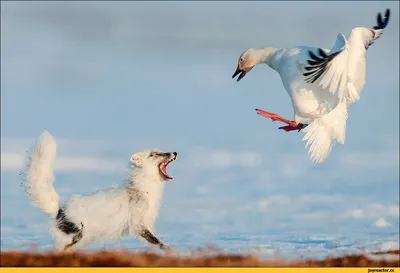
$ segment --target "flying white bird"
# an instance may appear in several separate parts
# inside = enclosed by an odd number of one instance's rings
[[[258,114],[276,121],[282,122],[288,125],[278,128],[287,131],[297,130],[305,133],[303,140],[307,141],[305,148],[309,147],[309,155],[312,161],[319,163],[325,161],[336,141],[344,145],[349,106],[359,99],[362,90],[365,84],[366,64],[366,51],[382,34],[389,22],[390,12],[388,8],[383,19],[380,12],[377,17],[377,24],[372,28],[359,27],[353,28],[347,39],[342,33],[338,34],[335,43],[331,49],[303,46],[284,49],[267,47],[263,48],[251,48],[244,51],[239,58],[237,68],[232,78],[238,76],[237,81],[241,80],[252,68],[258,64],[264,63],[279,73],[283,84],[290,97],[294,111],[294,120],[288,120],[274,113],[267,112],[256,108]]]

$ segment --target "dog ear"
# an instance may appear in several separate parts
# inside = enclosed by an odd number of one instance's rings
[[[140,167],[142,166],[142,154],[138,153],[133,155],[132,155],[130,159],[130,160],[135,166]]]

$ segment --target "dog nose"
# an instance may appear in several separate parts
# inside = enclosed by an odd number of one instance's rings
[[[177,152],[173,152],[173,154],[176,158],[177,156]]]

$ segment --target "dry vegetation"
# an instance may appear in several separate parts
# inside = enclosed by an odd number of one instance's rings
[[[121,251],[88,253],[82,252],[61,254],[57,253],[21,252],[10,251],[1,253],[1,267],[8,267],[24,266],[35,267],[69,267],[73,266],[88,267],[172,267],[285,267],[290,266],[313,267],[400,267],[399,250],[395,251],[375,253],[380,255],[385,254],[395,255],[395,259],[388,260],[383,258],[377,259],[361,255],[351,255],[340,257],[330,258],[323,260],[307,260],[295,262],[291,262],[277,259],[273,260],[262,260],[250,255],[246,255],[242,256],[238,255],[220,254],[204,255],[195,253],[190,257],[182,257],[170,255],[159,255],[154,253],[144,252],[137,253]]]

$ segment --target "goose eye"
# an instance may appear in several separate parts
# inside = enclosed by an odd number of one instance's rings
[[[243,58],[240,58],[240,62],[243,62]]]

